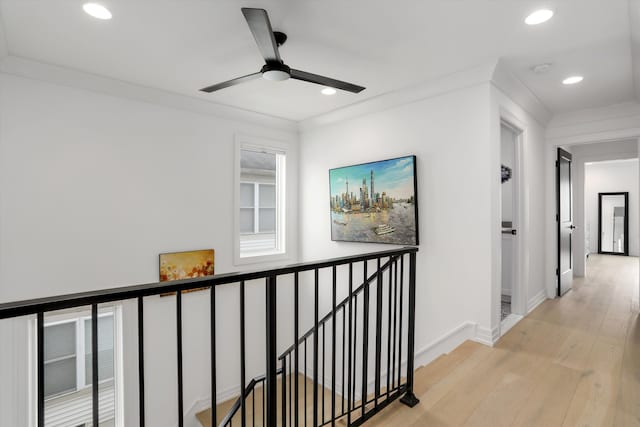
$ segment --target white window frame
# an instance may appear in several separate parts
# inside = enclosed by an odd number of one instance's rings
[[[117,304],[103,304],[99,310],[98,317],[105,315],[114,315],[114,378],[98,382],[101,384],[110,381],[114,382],[115,394],[115,427],[124,426],[124,371],[123,367],[124,359],[124,340],[122,318],[122,304]],[[37,327],[35,315],[28,324],[30,338],[29,341],[28,362],[31,367],[28,381],[29,411],[29,418],[28,422],[30,427],[37,427],[37,407],[38,389],[36,372],[37,368]],[[80,317],[91,317],[87,310],[70,309],[59,311],[55,315],[45,316],[45,322],[47,326],[71,321]],[[75,391],[57,395],[49,399],[60,398],[79,391]],[[78,345],[76,341],[76,352]],[[84,377],[84,370],[82,376]]]
[[[233,215],[234,219],[234,265],[242,265],[288,259],[287,244],[286,213],[287,199],[286,161],[288,154],[287,146],[281,142],[244,135],[236,135],[235,148],[234,209]],[[261,151],[276,154],[276,177],[275,181],[276,197],[276,244],[274,249],[241,253],[240,244],[241,236],[246,234],[240,232],[240,183],[251,183],[245,180],[241,180],[241,150]],[[259,206],[254,206],[254,220],[256,226]],[[254,193],[254,205],[256,204],[259,196]],[[252,235],[261,233],[248,233]]]
[[[76,390],[63,392],[49,397],[45,397],[45,401],[62,397],[78,392],[91,387],[91,383],[87,385],[86,370],[86,362],[85,357],[86,353],[85,342],[85,322],[91,319],[91,315],[84,311],[78,313],[73,317],[69,319],[64,319],[45,322],[44,328],[65,324],[75,323],[76,346],[75,350],[76,366]],[[117,339],[116,322],[116,313],[113,311],[98,314],[98,318],[113,317],[114,337],[114,341]],[[115,359],[114,361],[114,376],[110,378],[99,381],[99,385],[107,383],[115,380],[117,374],[115,371]],[[114,359],[116,355],[116,342],[114,342]]]
[[[260,186],[273,186],[276,193],[276,199],[277,197],[277,183],[269,183],[246,181],[241,180],[239,185],[245,184],[249,184],[254,186],[254,201],[253,207],[240,206],[240,209],[246,208],[250,208],[254,209],[254,218],[253,222],[254,226],[254,232],[244,232],[240,231],[241,235],[271,234],[277,234],[277,222],[276,225],[276,229],[272,231],[264,231],[260,229],[259,222],[259,214],[260,209],[274,209],[278,210],[277,201],[275,206],[269,207],[260,207],[260,196],[259,194]]]

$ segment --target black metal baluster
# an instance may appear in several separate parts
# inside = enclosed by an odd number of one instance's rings
[[[388,400],[390,395],[391,385],[390,379],[391,379],[391,338],[392,337],[391,330],[391,325],[392,317],[391,313],[392,303],[392,288],[393,266],[391,259],[389,261],[388,295],[388,312],[387,335],[387,371],[386,378],[387,382],[386,389],[386,395]]]
[[[289,370],[289,425],[291,426],[295,426],[292,422],[292,400],[293,392],[292,394],[293,389],[292,384],[293,379],[292,376],[292,364],[293,366],[292,357],[292,353],[289,353],[289,366],[288,364]]]
[[[415,290],[416,268],[416,253],[412,252],[409,256],[410,260],[409,271],[409,286],[408,317],[408,333],[407,356],[407,379],[406,394],[402,397],[401,402],[412,408],[419,403],[419,401],[413,392],[414,362],[415,328]]]
[[[305,427],[307,426],[307,377],[308,379],[307,372],[307,339],[305,336],[304,341],[304,423]]]
[[[276,276],[272,275],[267,278],[266,283],[267,290],[266,309],[266,379],[267,401],[267,418],[266,427],[276,427],[277,423],[277,327],[276,323],[277,297],[277,289]]]
[[[381,380],[381,363],[382,341],[382,307],[383,275],[381,269],[381,260],[379,257],[377,261],[376,296],[376,327],[375,332],[376,336],[375,351],[375,387],[374,392],[375,398],[375,407],[377,410],[378,404],[378,400],[380,396]]]
[[[315,269],[314,292],[314,342],[313,365],[313,376],[314,374],[313,383],[314,387],[313,394],[313,426],[318,427],[318,355],[319,351],[318,346],[318,337],[319,299],[319,273],[317,268]]]
[[[253,427],[255,427],[255,419],[256,415],[255,410],[255,385],[254,388],[252,390],[252,421]],[[216,424],[216,423],[213,419],[212,422],[212,426]]]
[[[356,374],[357,352],[357,325],[358,299],[356,295],[354,303],[354,314],[353,323],[354,321],[353,330],[353,364],[352,368],[353,372],[352,402],[351,409],[355,409],[356,382],[356,378],[357,372]]]
[[[392,381],[392,385],[395,390],[396,386],[396,363],[397,335],[396,336],[397,328],[397,301],[398,271],[397,256],[394,262],[394,298],[393,305],[394,309],[393,322],[393,347],[392,368],[393,374]],[[398,372],[398,379],[399,377],[399,370]]]
[[[210,336],[211,358],[211,397],[212,425],[217,424],[217,375],[216,352],[216,286],[212,285],[210,289]]]
[[[400,387],[402,382],[402,371],[401,367],[402,363],[402,343],[403,337],[402,333],[403,325],[404,289],[404,253],[400,258],[400,288],[399,321],[399,330],[398,337],[399,335],[398,356],[398,382]]]
[[[281,407],[282,427],[286,427],[287,423],[286,416],[286,393],[287,388],[286,381],[286,375],[287,361],[285,356],[282,360],[282,380],[281,391],[282,395],[281,400]]]
[[[145,427],[145,388],[144,365],[144,318],[143,297],[138,297],[138,363],[139,385],[139,419],[140,427]]]
[[[44,398],[45,394],[44,385],[44,374],[45,376],[44,367],[44,312],[38,312],[37,315],[37,407],[38,407],[37,411],[38,427],[45,427],[45,407]]]
[[[323,321],[322,326],[322,422],[324,425],[325,419],[325,383],[326,379],[325,370],[325,362],[326,358],[325,347],[326,342],[325,331],[325,324]]]
[[[294,381],[295,393],[295,401],[294,416],[295,426],[298,426],[299,416],[298,408],[299,394],[299,345],[298,341],[299,329],[299,275],[296,271],[294,278],[294,349],[295,359],[294,363],[295,383]],[[305,385],[306,383],[306,375],[305,377]],[[305,411],[306,413],[306,406]]]
[[[336,348],[335,350],[336,342],[336,310],[337,276],[337,269],[335,264],[332,269],[332,318],[332,355],[331,362],[332,362],[331,373],[332,377],[331,382],[331,425],[335,427],[335,420],[336,410],[335,399],[336,395],[335,390],[336,368]]]
[[[262,381],[262,417],[263,427],[266,426],[266,392],[265,385],[266,385],[264,381]]]
[[[352,363],[352,313],[353,287],[353,264],[349,262],[349,274],[348,307],[349,315],[348,330],[349,338],[348,361],[348,375],[347,398],[347,427],[351,426],[351,397],[352,383],[352,371],[351,367]]]
[[[246,370],[245,366],[246,362],[245,324],[245,281],[241,281],[239,290],[240,294],[240,356],[241,358],[240,363],[241,387],[240,391],[241,403],[241,423],[242,427],[246,427]]]
[[[91,328],[92,334],[91,338],[92,356],[92,414],[93,426],[99,426],[99,382],[98,359],[98,306],[94,303],[92,306],[91,314],[92,320]]]
[[[365,281],[364,286],[363,309],[363,340],[362,373],[362,387],[361,402],[362,412],[361,417],[363,421],[365,418],[366,412],[368,369],[368,341],[369,329],[368,331],[369,323],[369,284],[367,281],[367,261],[364,261],[364,279]]]
[[[176,311],[177,333],[177,367],[178,389],[178,423],[179,427],[183,427],[184,424],[183,391],[182,346],[182,293],[179,289],[176,293]]]
[[[346,308],[343,304],[342,309],[342,321],[343,325],[342,330],[342,355],[341,359],[342,365],[342,372],[341,381],[342,385],[341,396],[341,415],[344,415],[345,390],[345,354],[346,348],[345,350],[346,326]]]

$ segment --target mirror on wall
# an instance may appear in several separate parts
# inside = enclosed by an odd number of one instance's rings
[[[628,192],[621,192],[619,193],[599,193],[599,253],[605,254],[628,255]]]

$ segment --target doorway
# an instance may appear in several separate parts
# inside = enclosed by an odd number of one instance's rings
[[[522,194],[521,181],[521,152],[522,131],[504,120],[501,124],[501,214],[501,282],[500,305],[501,334],[505,333],[522,317],[520,267],[520,255],[521,233],[519,233]]]

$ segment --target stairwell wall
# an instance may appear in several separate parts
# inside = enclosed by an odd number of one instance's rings
[[[280,141],[288,145],[289,263],[297,260],[297,130],[294,124],[266,117],[259,123],[213,115],[182,108],[179,101],[177,108],[106,94],[104,87],[120,83],[99,81],[102,93],[0,73],[0,302],[33,298],[158,281],[158,253],[215,247],[217,274],[242,269],[233,263],[234,137],[239,133]],[[175,297],[152,297],[145,299],[145,321],[147,425],[162,426],[177,423]],[[25,336],[27,319],[0,322],[1,392],[0,425],[28,426],[30,369],[27,363],[29,341]],[[183,301],[185,408],[210,395],[208,291],[185,294]],[[235,392],[239,384],[238,286],[225,286],[218,290],[218,392]],[[125,362],[125,426],[137,426],[137,323],[135,302],[123,303]],[[257,284],[247,284],[248,376],[264,373],[264,288]],[[283,337],[291,326],[285,319],[291,309],[288,289],[284,280],[278,296],[283,303],[278,313]],[[252,269],[269,265],[249,265],[241,268]],[[84,84],[93,77],[85,75]]]

